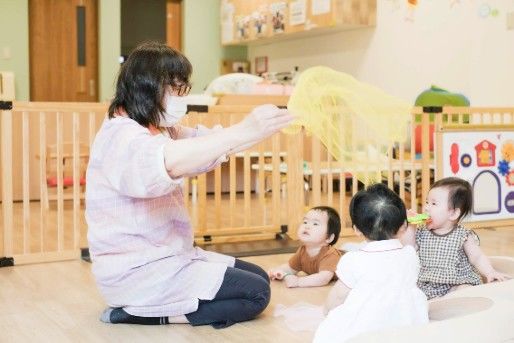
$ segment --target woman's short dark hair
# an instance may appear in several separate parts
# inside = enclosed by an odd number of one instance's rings
[[[404,203],[398,195],[384,184],[378,183],[370,186],[366,189],[360,191],[353,196],[350,203],[349,210],[352,223],[367,238],[375,241],[392,239],[406,222],[406,211]]]
[[[471,212],[473,199],[473,193],[472,188],[469,182],[460,178],[456,177],[447,177],[437,181],[432,185],[430,189],[444,187],[448,189],[448,203],[449,209],[460,209],[460,214],[456,221],[458,222],[467,215]]]
[[[192,71],[192,66],[186,57],[179,52],[161,43],[155,42],[147,42],[138,46],[130,55],[119,71],[116,86],[116,94],[109,107],[108,114],[111,119],[119,108],[123,108],[129,117],[145,127],[153,126],[158,127],[160,122],[161,115],[165,110],[163,106],[163,99],[168,85],[177,90],[190,88],[189,81]]]
[[[337,211],[331,207],[325,206],[318,206],[311,209],[312,210],[325,212],[328,218],[327,227],[327,239],[333,234],[334,236],[333,240],[328,244],[334,245],[338,240],[341,230],[341,226],[340,217]]]

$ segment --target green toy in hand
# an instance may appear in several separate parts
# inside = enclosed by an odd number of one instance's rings
[[[425,213],[421,213],[414,216],[411,216],[407,218],[407,222],[411,224],[418,225],[426,223],[430,219],[429,215]]]

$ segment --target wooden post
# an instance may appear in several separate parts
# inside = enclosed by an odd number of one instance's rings
[[[430,184],[430,145],[429,147],[430,139],[430,135],[429,130],[430,122],[429,113],[423,112],[422,115],[422,135],[421,139],[422,147],[422,183],[422,203],[426,199],[429,190]]]
[[[332,171],[334,167],[333,164],[332,155],[329,153],[327,153],[327,170],[328,168],[329,172],[327,175],[327,181],[328,185],[327,189],[328,191],[327,200],[328,206],[333,206],[333,175]]]
[[[243,187],[244,199],[244,227],[250,226],[251,208],[251,170],[249,150],[248,149],[244,151],[243,164],[243,175],[244,183]]]
[[[29,169],[30,167],[29,161],[30,145],[29,120],[29,112],[23,110],[22,115],[22,163],[23,185],[22,184],[23,192],[23,253],[25,254],[30,252],[30,179]]]
[[[40,158],[39,165],[39,172],[40,194],[40,253],[44,252],[45,236],[47,225],[48,200],[47,181],[47,152],[46,148],[47,144],[46,133],[46,112],[39,112],[39,125],[40,139],[39,154]]]
[[[311,166],[312,174],[311,176],[312,188],[309,192],[311,195],[309,200],[309,206],[320,206],[321,200],[321,184],[320,165],[321,161],[320,156],[320,151],[321,145],[319,139],[316,137],[312,136],[311,143],[312,157]],[[302,181],[301,183],[304,187],[303,174],[303,170],[302,171]],[[303,161],[300,162],[303,168]]]
[[[80,128],[79,113],[73,111],[73,124],[72,131],[73,151],[72,157],[73,169],[73,249],[79,249],[80,239],[80,193],[80,187],[81,189],[80,180],[80,165],[81,161],[80,154]]]
[[[13,187],[12,158],[12,150],[13,146],[12,137],[12,111],[0,111],[1,119],[2,123],[1,128],[2,130],[0,140],[2,155],[1,153],[2,179],[2,201],[3,223],[3,255],[10,258],[13,254]]]
[[[405,151],[405,147],[403,142],[400,142],[399,145],[398,149],[399,149],[398,153],[399,165],[399,195],[401,199],[405,202],[405,172],[404,167]]]
[[[236,166],[237,160],[235,156],[231,154],[229,164],[229,175],[230,193],[229,197],[230,207],[230,226],[233,227],[235,226],[235,219],[234,215],[236,208],[236,192],[237,188],[236,181],[237,181],[236,176]],[[236,116],[232,113],[230,116],[230,125],[234,125],[236,122]]]
[[[222,177],[221,170],[222,166],[220,164],[214,171],[214,183],[215,209],[216,213],[215,218],[215,228],[220,229],[222,225],[221,222],[221,203],[222,181]],[[221,115],[217,114],[215,117],[216,123],[221,123]]]
[[[58,208],[57,217],[57,243],[58,251],[64,250],[64,204],[63,199],[64,195],[63,188],[63,124],[63,113],[59,111],[56,113],[57,119],[56,142],[56,152],[57,160],[56,158],[57,169],[57,210]]]
[[[304,209],[303,182],[303,154],[300,153],[300,149],[303,148],[302,139],[304,133],[302,132],[293,135],[289,135],[288,139],[287,168],[288,173],[287,178],[288,212],[288,227],[290,235],[296,239],[297,237],[296,231],[299,223],[300,223]]]
[[[436,163],[435,168],[435,180],[442,178],[443,172],[443,163],[442,154],[443,150],[442,143],[442,134],[443,126],[442,117],[442,113],[436,113],[434,132],[435,134],[435,154],[434,158]]]
[[[258,146],[258,150],[259,154],[258,159],[258,163],[259,167],[257,176],[258,184],[256,191],[258,193],[259,201],[261,207],[262,213],[266,213],[265,208],[265,202],[266,182],[264,166],[265,157],[264,156],[264,145],[268,142],[267,138],[265,142],[261,142]]]
[[[410,156],[411,167],[410,174],[410,208],[415,210],[416,212],[418,211],[417,194],[417,187],[416,172],[413,167],[416,161],[416,144],[415,146],[416,138],[416,128],[417,124],[416,121],[417,113],[413,111],[412,115],[411,126],[411,133]]]
[[[281,224],[280,219],[281,210],[280,201],[281,184],[280,159],[280,152],[281,148],[280,143],[280,136],[276,134],[272,136],[272,220],[273,226],[279,228]],[[287,195],[289,198],[289,189],[287,189]],[[286,178],[289,179],[289,173]]]

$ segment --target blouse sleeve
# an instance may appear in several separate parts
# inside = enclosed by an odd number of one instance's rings
[[[195,174],[200,174],[205,173],[214,169],[220,165],[220,164],[228,161],[227,155],[225,154],[224,154],[218,158],[207,165],[197,170]],[[223,129],[224,128],[220,125],[216,125],[212,128],[210,129],[202,125],[198,124],[196,128],[196,137],[202,136],[210,134],[215,131]]]
[[[358,252],[346,252],[340,259],[337,266],[336,274],[339,280],[345,284],[350,289],[354,288],[358,280],[358,276],[356,275],[355,260],[355,255],[360,253]]]
[[[102,150],[101,169],[112,187],[122,195],[139,198],[149,198],[161,196],[169,193],[176,183],[180,183],[182,179],[172,179],[165,169],[163,148],[170,139],[163,135],[152,135],[145,129],[136,125],[125,125],[118,128],[100,148]]]

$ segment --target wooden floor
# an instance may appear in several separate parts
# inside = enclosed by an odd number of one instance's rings
[[[194,328],[188,325],[181,324],[158,327],[148,327],[132,325],[108,325],[99,321],[99,316],[105,305],[96,288],[90,270],[91,264],[80,261],[70,261],[42,264],[11,267],[0,269],[0,302],[2,310],[0,314],[0,342],[27,342],[31,341],[46,342],[120,342],[274,342],[311,342],[313,334],[309,332],[295,333],[286,329],[281,319],[273,318],[273,308],[280,303],[288,305],[302,300],[317,304],[322,303],[328,291],[328,287],[313,289],[286,289],[281,282],[274,282],[272,286],[272,303],[258,319],[250,322],[238,324],[224,330],[216,330],[208,326]],[[289,255],[275,255],[250,258],[246,259],[267,268],[286,261]]]
[[[134,325],[108,325],[99,321],[99,316],[105,305],[97,290],[90,270],[91,264],[81,261],[71,261],[0,268],[0,342],[111,342],[115,341],[140,342],[310,342],[313,336],[312,332],[292,332],[284,325],[283,318],[273,316],[274,307],[279,304],[292,305],[302,301],[317,305],[322,304],[330,287],[303,289],[288,289],[280,282],[273,282],[271,303],[261,316],[252,321],[235,325],[224,330],[216,330],[208,326],[194,328],[185,324],[154,327],[146,327]],[[491,255],[507,255],[514,256],[514,228],[503,228],[495,230],[478,230],[484,250]],[[245,258],[245,260],[255,263],[266,269],[287,261],[290,255],[284,254]]]
[[[208,326],[194,328],[188,325],[172,325],[156,327],[148,327],[133,325],[107,325],[99,321],[100,314],[106,305],[97,291],[90,269],[91,264],[81,261],[70,261],[0,268],[0,342],[111,342],[116,341],[139,342],[312,342],[313,332],[292,332],[285,325],[282,317],[273,317],[273,311],[278,304],[291,305],[301,302],[306,302],[316,305],[322,304],[330,287],[303,289],[288,289],[280,282],[273,282],[271,303],[261,316],[252,321],[235,325],[224,330],[216,330]],[[483,250],[489,255],[501,255],[514,256],[514,227],[507,228],[483,229],[476,230],[480,237]],[[291,254],[284,254],[243,258],[267,269],[287,261]],[[343,237],[340,242],[358,241],[356,237]],[[19,207],[14,210],[21,214]],[[83,234],[82,243],[86,242]],[[67,241],[72,236],[65,236]],[[32,219],[37,222],[37,216]]]

